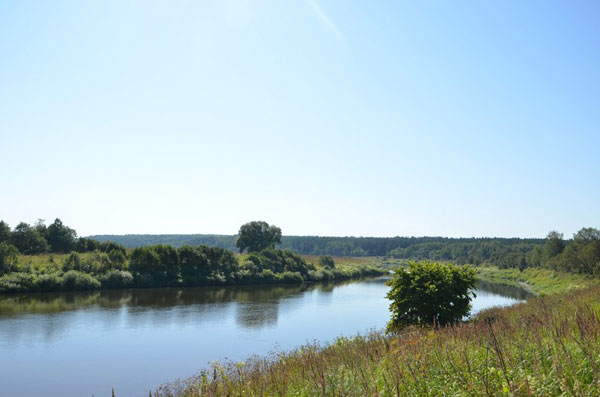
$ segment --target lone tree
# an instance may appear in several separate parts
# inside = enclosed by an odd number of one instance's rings
[[[391,289],[386,297],[393,302],[389,305],[393,316],[387,326],[387,332],[393,332],[405,325],[415,324],[422,325],[444,325],[458,321],[469,314],[471,297],[476,295],[472,292],[476,281],[475,271],[471,268],[466,266],[457,266],[450,263],[444,264],[425,261],[426,262],[410,262],[407,270],[400,266],[396,271],[392,279],[387,282]]]
[[[280,228],[262,221],[252,221],[241,226],[237,236],[236,245],[242,253],[246,249],[249,253],[258,252],[268,248],[274,248],[276,244],[280,244],[282,235]]]

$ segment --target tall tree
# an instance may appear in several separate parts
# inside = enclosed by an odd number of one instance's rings
[[[561,253],[565,249],[565,244],[563,238],[563,234],[556,231],[550,231],[547,236],[547,239],[544,246],[543,251],[543,256],[545,260],[549,260],[555,257]]]
[[[588,228],[584,228],[580,229],[577,233],[574,234],[574,240],[578,242],[587,242],[596,240],[600,240],[600,230],[590,227]]]
[[[64,225],[61,220],[57,218],[52,224],[48,226],[47,231],[47,239],[52,251],[55,252],[69,252],[75,249],[76,239],[76,231]]]
[[[262,221],[252,221],[241,226],[237,236],[236,245],[242,253],[246,249],[249,253],[254,252],[258,252],[268,248],[274,248],[276,244],[280,244],[282,234],[280,228]]]
[[[5,242],[0,242],[0,276],[5,274],[16,270],[17,266],[18,256],[18,252],[17,248],[12,245]]]
[[[20,222],[15,228],[11,234],[11,242],[21,253],[28,254],[35,254],[47,252],[49,248],[46,239],[40,234],[38,230],[32,227],[28,223]]]
[[[0,221],[0,243],[3,242],[9,242],[11,235],[11,231],[9,225],[3,221]]]

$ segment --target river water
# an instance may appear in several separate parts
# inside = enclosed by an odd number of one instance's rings
[[[341,335],[349,336],[383,328],[390,317],[386,295],[388,288],[382,278],[325,285],[283,286],[205,287],[33,294],[0,296],[0,396],[109,396],[113,387],[117,396],[147,396],[149,391],[163,383],[191,376],[214,360],[229,359],[239,361],[253,354],[263,355],[315,341],[329,342]],[[513,304],[526,296],[517,291],[504,291],[495,286],[479,285],[473,304],[473,312],[492,306]]]

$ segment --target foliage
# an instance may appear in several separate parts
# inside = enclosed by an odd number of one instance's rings
[[[47,252],[60,253],[67,253],[72,251],[76,251],[81,253],[99,250],[107,253],[106,247],[120,249],[125,255],[125,248],[117,244],[108,242],[101,244],[95,240],[83,238],[77,238],[76,231],[63,224],[61,220],[57,218],[53,223],[48,226],[44,225],[44,220],[40,219],[32,226],[23,222],[20,223],[11,231],[10,227],[4,221],[0,221],[0,242],[10,242],[23,254],[33,255]]]
[[[17,270],[18,252],[17,248],[12,245],[5,242],[0,242],[0,276],[7,273]]]
[[[184,246],[178,249],[182,279],[184,284],[189,285],[193,285],[201,283],[201,281],[206,279],[210,272],[210,270],[208,258],[200,247]]]
[[[388,283],[391,288],[386,297],[391,300],[390,309],[392,316],[387,329],[392,332],[397,330],[401,327],[412,324],[427,325],[444,325],[459,321],[469,314],[471,295],[476,283],[475,271],[471,268],[466,266],[459,267],[450,263],[445,264],[425,261],[426,262],[410,262],[407,270],[403,267],[397,267],[394,276]]]
[[[94,277],[89,274],[85,273],[75,270],[70,270],[63,274],[63,282],[62,282],[64,289],[71,290],[77,290],[98,289],[101,285],[99,281]]]
[[[565,272],[542,268],[528,268],[521,271],[513,268],[507,269],[501,269],[497,267],[489,266],[475,268],[476,270],[478,279],[490,282],[494,284],[501,284],[514,286],[526,289],[536,294],[545,293],[558,293],[589,286],[598,281],[590,275],[569,273]]]
[[[9,225],[3,221],[0,220],[0,243],[7,243],[10,241],[11,235],[11,231]]]
[[[46,238],[52,252],[67,252],[71,251],[75,248],[77,236],[75,230],[72,229],[64,225],[61,220],[57,218],[52,224],[47,227]]]
[[[319,261],[320,266],[324,268],[335,268],[335,264],[334,259],[330,256],[320,256]]]
[[[547,236],[546,241],[544,245],[543,252],[543,256],[544,260],[548,260],[560,254],[564,249],[565,245],[563,239],[563,234],[559,233],[555,231],[550,231]]]
[[[562,235],[553,231],[548,235],[548,239],[544,247],[542,265],[550,269],[575,273],[594,275],[600,275],[600,230],[592,228],[583,228],[575,234],[573,240],[567,243],[562,240]]]
[[[130,287],[133,283],[133,277],[131,273],[127,271],[119,270],[110,270],[105,274],[101,277],[100,281],[103,288],[125,288]]]
[[[420,260],[425,259],[475,264],[486,263],[509,267],[512,263],[510,257],[526,256],[537,247],[542,247],[545,239],[495,238],[455,238],[433,237],[332,237],[310,236],[282,236],[280,248],[290,250],[303,255],[327,255],[339,257],[358,256],[391,256],[395,258]],[[236,235],[197,235],[99,235],[91,237],[100,241],[114,241],[130,248],[159,244],[167,244],[179,247],[186,245],[203,245],[216,246],[230,250],[236,250]]]
[[[273,249],[276,244],[280,244],[282,236],[281,229],[273,225],[270,225],[263,221],[255,221],[244,224],[240,227],[236,244],[240,252],[244,252],[246,249],[249,253],[258,252],[269,248]]]
[[[39,229],[34,228],[25,223],[21,222],[15,228],[12,232],[10,240],[13,245],[22,253],[28,254],[32,254],[46,252],[49,250],[49,246],[45,238],[40,233]]]
[[[266,249],[258,253],[253,253],[248,256],[247,260],[252,263],[252,265],[246,264],[246,268],[250,268],[255,271],[260,271],[267,269],[275,273],[292,272],[296,272],[300,274],[305,278],[308,274],[309,270],[314,270],[314,267],[306,262],[302,257],[290,251],[281,250],[277,250],[270,248],[272,249]]]

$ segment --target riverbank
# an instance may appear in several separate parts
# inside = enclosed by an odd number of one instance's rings
[[[169,287],[255,285],[298,284],[349,280],[386,275],[389,271],[380,266],[381,260],[377,258],[334,258],[336,264],[332,267],[319,266],[319,257],[311,256],[302,257],[289,251],[267,250],[257,254],[235,255],[229,251],[213,247],[186,247],[176,250],[169,246],[143,247],[145,256],[136,257],[135,252],[125,252],[119,257],[97,252],[60,254],[19,255],[14,270],[0,276],[0,293],[47,292]]]
[[[600,286],[596,285],[538,297],[510,307],[482,311],[471,321],[436,331],[420,328],[406,328],[400,335],[388,336],[378,332],[349,339],[341,337],[327,347],[316,344],[302,346],[294,350],[263,358],[252,358],[243,363],[221,363],[195,377],[162,387],[156,391],[159,396],[224,395],[505,395],[595,395],[600,379]],[[542,292],[558,288],[537,283]]]
[[[497,267],[489,266],[475,267],[479,279],[490,283],[506,285],[522,288],[536,295],[543,294],[552,294],[564,292],[571,290],[584,288],[592,285],[598,283],[598,279],[586,275],[560,272],[543,268],[527,268],[522,271],[515,268],[509,268],[501,269]]]

